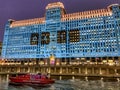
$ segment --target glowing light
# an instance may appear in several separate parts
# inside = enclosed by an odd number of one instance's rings
[[[56,3],[51,3],[46,6],[46,10],[47,9],[58,7],[64,8],[64,7],[63,3],[59,2],[54,2]]]

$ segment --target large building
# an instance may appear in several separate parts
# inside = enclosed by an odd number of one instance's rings
[[[1,58],[2,46],[2,42],[0,42],[0,58]]]
[[[89,60],[89,58],[111,58],[118,59],[120,56],[120,5],[118,4],[113,4],[109,6],[105,9],[101,9],[88,11],[66,14],[66,12],[64,6],[61,2],[57,2],[55,3],[51,3],[46,6],[46,9],[45,16],[41,18],[37,18],[17,21],[10,19],[6,25],[5,29],[3,45],[2,53],[2,57],[6,59],[47,59],[52,55],[53,55],[58,59],[62,59],[64,58],[68,60],[72,58],[72,59],[77,58],[81,59],[85,58]]]

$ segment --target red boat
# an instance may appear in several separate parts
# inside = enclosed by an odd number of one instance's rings
[[[26,74],[24,75],[19,75],[15,77],[9,77],[10,82],[9,83],[9,84],[18,85],[35,85],[44,86],[49,85],[54,83],[55,81],[47,77],[49,76],[45,75],[33,74]]]

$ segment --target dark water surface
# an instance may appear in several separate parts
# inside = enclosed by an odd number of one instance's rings
[[[100,80],[89,81],[79,80],[80,79],[74,80],[56,80],[56,83],[55,83],[49,87],[41,87],[31,86],[33,87],[29,86],[13,86],[8,84],[8,75],[0,75],[0,90],[120,90],[120,82],[104,82]]]

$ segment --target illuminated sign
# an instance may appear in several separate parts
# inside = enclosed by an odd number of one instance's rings
[[[58,31],[57,34],[57,43],[66,43],[66,31]]]
[[[50,57],[50,64],[54,64],[55,62],[55,57],[56,56],[52,55]]]
[[[38,45],[38,41],[39,35],[38,33],[32,33],[31,35],[30,44],[33,45]]]
[[[70,30],[69,33],[69,41],[72,42],[79,42],[80,40],[80,35],[79,30]]]
[[[42,32],[41,37],[41,44],[49,44],[50,42],[50,33],[48,32]]]

